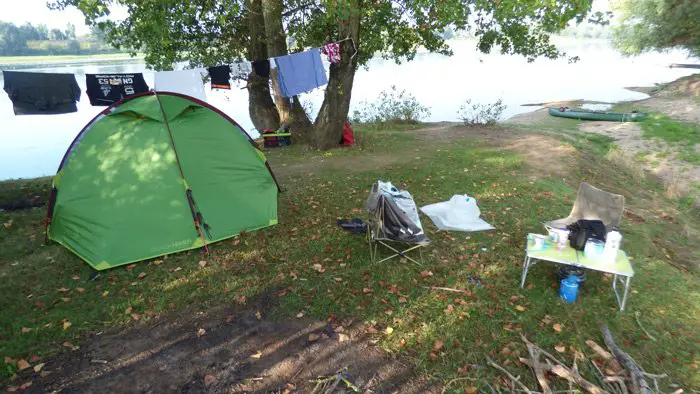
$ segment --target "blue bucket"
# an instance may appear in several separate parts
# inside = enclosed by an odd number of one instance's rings
[[[568,303],[572,303],[576,301],[579,285],[579,278],[571,274],[569,277],[561,281],[559,295],[564,301]]]

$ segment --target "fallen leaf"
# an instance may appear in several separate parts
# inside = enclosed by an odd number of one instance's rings
[[[391,327],[386,327],[385,332],[385,333],[389,335],[393,333],[394,329]]]
[[[132,312],[133,308],[134,307],[130,306],[126,308],[125,312],[126,314],[130,314]]]
[[[247,299],[248,298],[244,295],[241,295],[237,297],[237,303],[241,305],[244,305],[246,303]]]
[[[16,364],[17,361],[7,356],[5,356],[4,359],[4,363],[8,365],[12,364],[12,365]]]
[[[7,222],[3,223],[3,224],[6,229],[8,229],[12,226],[13,222],[13,220],[11,219]]]
[[[308,340],[309,342],[313,342],[316,341],[321,338],[321,336],[320,334],[312,333],[310,335],[309,333]]]
[[[438,358],[437,354],[436,354],[432,352],[429,355],[429,359],[433,361],[437,360]]]
[[[30,359],[30,363],[36,363],[41,360],[41,357],[36,355],[32,355]]]
[[[252,358],[260,359],[262,356],[262,352],[260,351],[256,352],[255,354],[251,355],[251,359]]]
[[[559,345],[555,345],[554,347],[557,352],[561,353],[565,352],[566,348],[566,346],[562,344],[557,344]]]
[[[131,271],[136,267],[136,264],[131,264],[129,265],[125,268],[125,269],[130,272]]]
[[[393,314],[393,310],[389,309],[383,312],[385,313],[385,314],[389,316],[391,316]]]
[[[454,312],[454,306],[451,304],[450,304],[444,309],[444,313],[448,314]]]
[[[7,392],[17,392],[17,390],[20,389],[16,386],[7,386]]]
[[[146,272],[142,272],[137,276],[140,280],[141,279],[147,276],[147,273]]]
[[[182,270],[182,269],[181,267],[177,267],[173,269],[173,272],[176,272]]]
[[[510,354],[511,352],[511,351],[508,347],[504,347],[501,351],[501,354],[506,355]]]
[[[33,331],[33,329],[32,328],[22,327],[21,330],[22,333],[29,333]]]
[[[302,311],[301,311],[295,316],[298,318],[302,318],[304,316],[304,312]]]
[[[63,329],[66,330],[72,326],[72,323],[68,321],[65,321],[63,324]]]
[[[42,363],[35,365],[33,368],[35,372],[40,372],[43,367],[45,366],[45,363]]]
[[[516,310],[521,311],[521,312],[526,310],[526,308],[524,306],[518,305],[514,308],[516,308]]]
[[[102,295],[103,297],[107,297],[105,296],[109,295],[110,292],[108,291],[104,291]]]
[[[132,313],[130,316],[135,320],[139,320],[141,316],[140,314],[136,313]]]
[[[206,335],[206,330],[202,328],[199,328],[199,329],[196,334],[198,338],[204,337],[202,336]]]
[[[557,323],[552,326],[555,331],[557,332],[561,332],[562,330],[561,324]]]
[[[62,343],[62,346],[66,347],[74,351],[79,349],[79,346],[76,346],[72,344],[69,342],[66,341]]]
[[[72,278],[74,280],[79,280],[80,278],[80,276],[78,275],[73,275]]]
[[[368,294],[372,292],[372,290],[368,288],[363,288],[363,292],[364,294]]]
[[[407,301],[408,300],[404,297],[400,297],[398,300],[399,303],[406,303]]]
[[[427,271],[421,271],[420,274],[423,278],[430,277],[428,276],[433,276],[433,275],[432,271],[429,271],[425,270]]]
[[[70,290],[70,289],[63,287],[61,288],[60,288],[56,291],[61,292],[69,292]]]
[[[325,272],[325,268],[323,268],[322,264],[316,263],[317,264],[313,264],[313,269],[320,273],[321,273]]]
[[[75,290],[79,293],[85,293],[86,289],[85,289],[81,287],[77,287]]]
[[[31,366],[26,360],[22,359],[17,362],[17,366],[20,371],[21,371],[30,367]]]
[[[32,381],[30,381],[25,383],[20,386],[20,390],[23,391],[32,386]]]
[[[469,386],[471,387],[465,388],[464,392],[467,394],[471,394],[476,393],[478,392],[478,388],[473,386]]]
[[[605,368],[605,374],[609,376],[614,376],[618,374],[612,369],[610,368]]]
[[[444,342],[441,340],[437,339],[434,344],[434,346],[432,350],[433,352],[437,352],[444,346]]]
[[[49,371],[41,371],[40,374],[41,377],[43,378],[48,376],[53,372]]]
[[[255,315],[258,320],[261,320],[262,316],[262,315],[260,311],[256,311]]]
[[[205,375],[204,380],[204,381],[205,386],[208,386],[217,381],[217,379],[215,376],[211,375]]]
[[[64,302],[69,302],[70,300],[70,298],[68,297],[63,297],[60,299]]]
[[[154,265],[158,265],[162,264],[163,261],[161,260],[154,260],[153,263]]]
[[[349,336],[348,335],[343,333],[339,333],[338,336],[338,341],[340,342],[344,342],[349,340]]]

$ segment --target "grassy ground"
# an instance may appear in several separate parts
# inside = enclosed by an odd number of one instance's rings
[[[0,67],[5,66],[12,66],[30,64],[51,64],[77,62],[91,62],[104,61],[118,59],[131,59],[127,53],[114,53],[110,54],[82,55],[69,55],[47,56],[0,56]]]
[[[694,147],[700,143],[700,125],[686,122],[682,122],[671,119],[664,115],[660,114],[653,114],[646,120],[641,123],[644,138],[658,138],[680,148],[680,159],[695,164],[700,164],[700,151]]]
[[[468,364],[484,365],[484,354],[489,354],[535,388],[532,374],[516,360],[526,352],[518,336],[520,332],[553,353],[555,344],[567,346],[559,356],[571,365],[575,350],[591,353],[583,342],[591,337],[602,344],[596,319],[608,321],[620,345],[639,361],[648,372],[668,373],[673,381],[688,387],[700,387],[698,348],[700,341],[700,293],[696,274],[673,267],[682,263],[676,248],[692,247],[699,221],[675,202],[664,198],[658,185],[623,170],[606,171],[611,164],[604,157],[610,141],[570,135],[564,137],[580,151],[566,179],[545,174],[535,179],[526,176],[530,164],[517,154],[468,138],[445,141],[426,141],[407,131],[375,130],[358,133],[364,148],[319,152],[297,147],[272,151],[268,156],[286,191],[280,195],[280,225],[213,245],[208,257],[195,250],[104,272],[98,280],[88,281],[92,269],[65,249],[54,244],[43,245],[43,207],[0,214],[0,308],[0,357],[23,358],[51,354],[106,329],[143,323],[166,313],[191,313],[274,290],[280,302],[279,309],[266,312],[282,320],[302,313],[322,319],[351,316],[375,325],[380,346],[417,366],[418,371],[441,383],[459,377],[471,378],[449,385],[456,392],[498,381],[499,373],[489,368],[463,369]],[[627,216],[623,225],[624,247],[631,257],[636,271],[627,313],[618,313],[609,276],[590,272],[577,304],[563,304],[558,298],[553,266],[543,263],[531,269],[525,290],[519,288],[525,235],[532,231],[542,231],[540,221],[567,215],[580,179],[626,195],[629,208],[649,215]],[[421,267],[406,262],[370,263],[366,239],[343,232],[334,224],[337,217],[363,217],[362,208],[370,185],[380,178],[412,191],[418,205],[446,200],[456,193],[467,193],[478,198],[483,218],[498,228],[494,231],[475,233],[437,232],[427,218],[422,218],[432,243]],[[463,287],[469,294],[430,292],[425,286]],[[16,365],[0,363],[0,373],[6,380],[16,372]],[[640,310],[642,324],[658,340],[652,341],[642,332],[633,314]],[[578,366],[592,380],[590,364]],[[0,187],[0,196],[17,189]],[[473,285],[477,277],[483,285]]]

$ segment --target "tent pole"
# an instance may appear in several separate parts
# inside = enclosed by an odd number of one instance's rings
[[[203,233],[201,224],[197,216],[201,216],[196,207],[193,196],[185,177],[171,130],[161,100],[157,93],[154,90],[153,93],[157,100],[162,114],[164,123],[166,127],[175,156],[179,171],[186,190],[186,195],[196,228],[202,240],[206,253],[209,253],[207,244]]]

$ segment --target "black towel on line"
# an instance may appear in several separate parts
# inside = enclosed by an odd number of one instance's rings
[[[4,89],[12,102],[15,115],[56,114],[71,113],[77,111],[76,101],[80,100],[81,92],[73,74],[39,73],[8,71],[3,71]]]
[[[270,64],[268,59],[263,59],[265,60],[256,60],[252,62],[252,65],[254,70],[256,74],[262,77],[268,78],[270,75]]]
[[[230,76],[231,78],[231,67],[228,65],[220,65],[222,66],[210,67],[208,69],[209,75],[211,79],[211,89],[231,89]]]
[[[117,102],[125,97],[139,93],[147,92],[149,88],[144,79],[142,73],[135,73],[133,74],[86,74],[86,80],[87,94],[90,100],[91,105],[96,106],[108,106]]]

